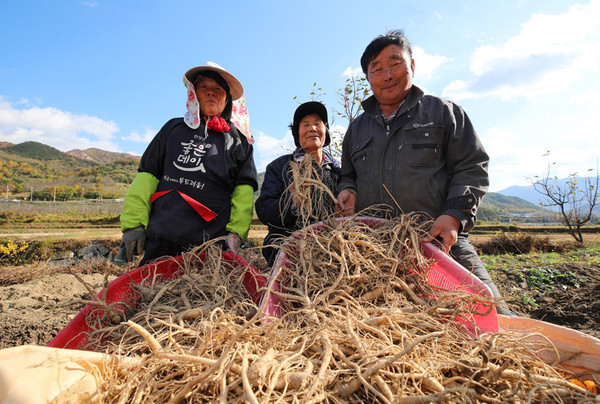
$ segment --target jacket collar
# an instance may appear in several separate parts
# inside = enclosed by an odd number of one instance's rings
[[[412,109],[419,101],[423,97],[424,93],[420,88],[413,84],[410,90],[405,99],[405,101],[402,105],[396,116],[401,115],[404,111]],[[364,100],[361,104],[365,113],[369,115],[378,121],[381,114],[380,106],[377,100],[373,94],[370,97]]]

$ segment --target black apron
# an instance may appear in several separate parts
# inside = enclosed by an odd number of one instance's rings
[[[164,168],[156,192],[151,198],[152,204],[147,233],[148,240],[165,240],[183,248],[201,244],[210,239],[224,235],[230,216],[232,195],[234,184],[228,173],[226,162],[225,137],[230,135],[209,131],[205,135],[203,126],[196,130],[181,125],[169,137],[164,160]]]

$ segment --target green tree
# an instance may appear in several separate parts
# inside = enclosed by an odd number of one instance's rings
[[[96,190],[86,190],[84,194],[84,198],[87,199],[97,199],[101,197],[100,192],[99,192]]]
[[[352,75],[346,79],[344,88],[337,89],[337,100],[342,109],[330,108],[330,135],[331,139],[330,148],[333,155],[339,158],[341,154],[343,138],[345,134],[345,129],[362,111],[362,101],[368,97],[371,93],[370,86],[366,78],[356,75]],[[317,101],[326,95],[323,89],[315,81],[309,94],[310,100]],[[333,125],[336,121],[336,117],[341,117],[343,120],[340,125]],[[292,99],[297,100],[297,95]]]
[[[100,192],[102,191],[103,185],[103,178],[101,175],[97,175],[95,179],[95,188]]]
[[[330,132],[331,138],[331,149],[334,155],[339,158],[342,153],[342,145],[345,131],[351,122],[362,113],[362,101],[368,97],[371,93],[369,84],[365,77],[360,77],[355,74],[346,79],[345,86],[337,91],[338,99],[341,110],[334,109],[334,116],[341,117],[343,121],[340,126],[333,126],[333,122],[331,122],[333,128]],[[341,125],[344,129],[340,129]]]
[[[362,111],[362,102],[371,94],[370,85],[365,77],[360,77],[356,75],[351,75],[346,81],[344,88],[338,90],[338,94],[342,111],[336,111],[337,115],[345,119],[348,126]]]

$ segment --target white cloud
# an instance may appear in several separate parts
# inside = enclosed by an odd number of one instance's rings
[[[535,156],[541,155],[536,147],[525,146],[523,141],[517,133],[504,130],[498,127],[494,127],[481,137],[486,150],[490,158],[489,170],[490,180],[490,190],[494,192],[504,189],[512,185],[528,185],[525,177],[534,175],[543,167],[535,162]],[[525,171],[522,161],[527,161],[527,167]]]
[[[346,68],[346,69],[342,74],[343,76],[348,77],[355,77],[363,74],[362,68],[360,67],[352,67],[350,66]]]
[[[105,121],[99,118],[86,115],[78,115],[49,107],[41,108],[36,106],[20,109],[15,108],[0,96],[0,139],[17,144],[26,141],[35,141],[49,145],[63,151],[67,151],[78,148],[82,149],[93,147],[109,150],[118,151],[119,147],[111,140],[119,129],[118,125],[111,121]],[[20,100],[20,104],[29,105],[26,100]]]
[[[254,151],[254,158],[258,173],[265,171],[267,165],[276,158],[284,154],[291,153],[295,148],[293,138],[289,129],[283,139],[279,139],[269,136],[259,130],[257,135],[255,136]]]
[[[593,89],[585,93],[575,95],[567,100],[567,105],[574,105],[588,110],[593,112],[595,116],[600,109],[600,90],[596,89]]]
[[[254,157],[256,166],[258,172],[263,172],[268,164],[278,157],[293,152],[296,147],[290,130],[288,130],[281,140],[267,135],[261,131],[255,136],[254,151]],[[331,150],[335,157],[338,158],[342,150],[335,150],[335,143],[339,142],[340,145],[347,128],[342,125],[334,124],[330,126],[330,134],[332,138],[332,146]]]
[[[336,124],[331,124],[329,128],[330,136],[332,137],[332,141],[337,141],[341,142],[347,130],[347,126]]]
[[[327,150],[331,152],[333,156],[339,160],[341,160],[341,147],[343,139],[347,130],[347,126],[340,125],[336,124],[331,124],[329,130],[330,135],[331,139],[330,145],[328,146]]]
[[[79,4],[86,6],[90,8],[95,8],[98,4],[97,2],[92,0],[93,1],[80,1]]]
[[[470,81],[460,80],[454,81],[444,89],[443,96],[457,100],[461,99],[494,96],[505,100],[516,97],[534,97],[554,94],[567,88],[587,71],[596,72],[600,66],[600,0],[594,0],[587,5],[574,5],[566,13],[555,15],[534,14],[529,21],[522,26],[521,32],[501,45],[487,45],[476,49],[472,55],[470,68],[475,77]]]
[[[483,143],[490,158],[489,172],[490,176],[490,190],[495,192],[513,185],[529,185],[527,178],[545,175],[549,164],[553,163],[553,175],[562,178],[574,172],[581,173],[586,173],[588,169],[596,169],[599,157],[600,141],[592,128],[593,122],[589,121],[573,122],[570,116],[560,118],[549,116],[544,118],[559,130],[552,131],[542,127],[519,128],[517,132],[497,127],[492,128],[484,134],[480,134]],[[536,130],[544,134],[543,138],[534,134]],[[550,155],[545,157],[546,151],[550,151]]]
[[[434,76],[434,72],[444,64],[453,61],[453,59],[444,56],[427,54],[424,49],[418,46],[414,46],[412,50],[413,52],[413,58],[415,61],[415,81],[426,81],[431,80]]]
[[[129,140],[135,142],[146,144],[150,143],[150,142],[156,135],[157,131],[151,128],[144,127],[142,133],[137,131],[133,131],[127,136],[122,139]]]

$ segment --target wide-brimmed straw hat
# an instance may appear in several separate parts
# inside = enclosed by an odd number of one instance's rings
[[[229,87],[230,94],[233,100],[239,99],[244,93],[243,87],[239,80],[232,75],[223,68],[217,64],[209,61],[204,65],[195,67],[188,70],[185,74],[185,76],[190,83],[194,83],[195,79],[201,72],[206,71],[212,71],[220,74],[227,83]]]

